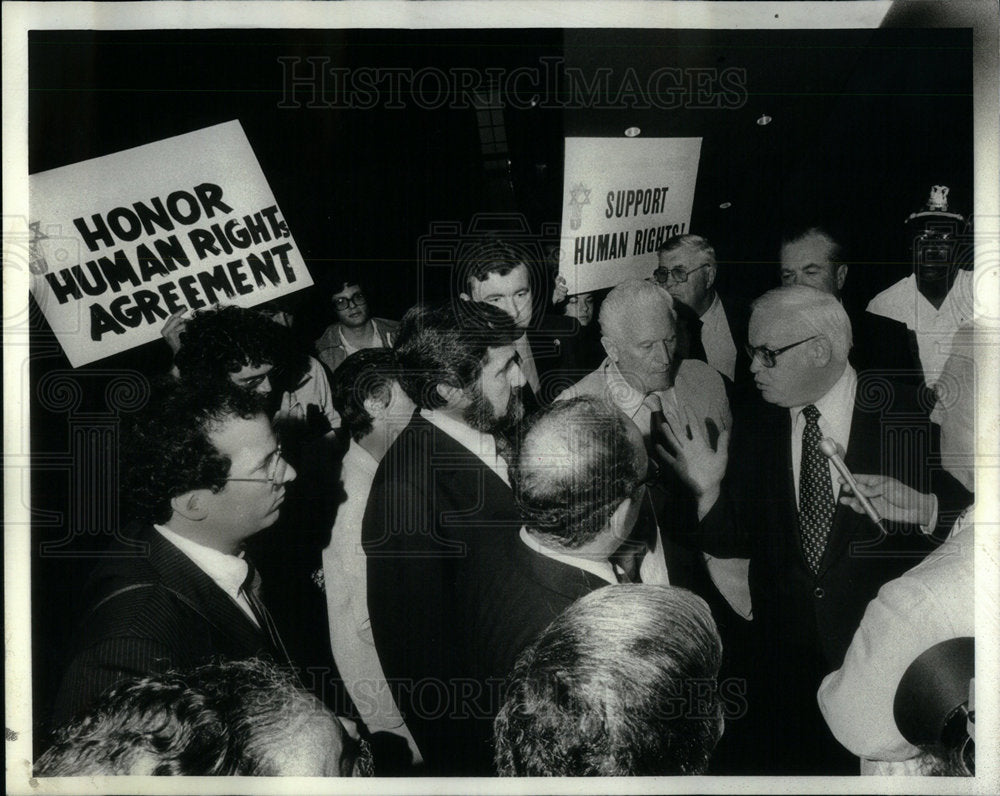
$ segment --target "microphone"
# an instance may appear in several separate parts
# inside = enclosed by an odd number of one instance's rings
[[[884,534],[888,534],[879,514],[871,502],[861,493],[856,480],[844,462],[839,452],[837,443],[828,437],[821,440],[819,447],[822,453],[830,459],[836,469],[852,489],[854,495],[868,516],[879,528]]]

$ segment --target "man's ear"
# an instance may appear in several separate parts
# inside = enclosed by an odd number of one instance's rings
[[[837,266],[835,273],[835,282],[837,287],[838,293],[842,290],[846,281],[848,270],[848,266],[845,264],[841,264]]]
[[[384,403],[373,396],[370,396],[363,401],[363,406],[367,414],[374,419],[380,419],[385,416],[389,404]]]
[[[816,366],[821,368],[826,366],[830,361],[832,357],[832,346],[829,339],[824,335],[820,335],[813,342],[812,349],[813,361]]]
[[[453,407],[459,404],[466,399],[465,393],[461,388],[442,382],[435,385],[435,388],[439,396],[444,399],[448,406]]]
[[[716,278],[716,265],[710,264],[706,269],[706,290],[710,290],[713,286]]]
[[[206,494],[210,490],[196,489],[171,498],[171,507],[174,513],[191,521],[202,521],[207,515]]]
[[[605,336],[601,336],[601,343],[609,358],[616,363],[619,361],[619,350],[616,343],[611,339]]]

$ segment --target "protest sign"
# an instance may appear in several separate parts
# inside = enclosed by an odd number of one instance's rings
[[[31,256],[30,289],[74,368],[157,339],[165,320],[176,311],[201,309],[219,302],[249,307],[312,285],[312,280],[239,121],[230,122],[30,176]]]
[[[567,138],[565,146],[564,192],[559,273],[566,279],[570,295],[617,285],[626,278],[648,278],[656,266],[655,252],[658,245],[671,236],[689,232],[690,222],[701,144],[701,138],[657,138],[651,139]]]

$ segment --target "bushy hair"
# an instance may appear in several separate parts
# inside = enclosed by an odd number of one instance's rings
[[[249,365],[256,367],[267,364],[273,365],[272,382],[276,389],[289,390],[298,385],[309,369],[308,356],[297,345],[290,330],[255,310],[231,305],[225,305],[195,312],[185,325],[180,335],[181,346],[175,357],[174,363],[183,379],[201,383],[229,381],[230,375]]]
[[[677,587],[621,584],[601,588],[579,599],[549,625],[521,655],[507,680],[504,702],[494,724],[496,765],[501,776],[647,776],[703,773],[722,731],[721,709],[716,680],[721,660],[721,640],[707,604],[693,593]]]
[[[524,333],[517,328],[512,318],[496,307],[476,302],[458,301],[448,304],[413,306],[403,317],[396,339],[395,348],[401,369],[401,385],[419,408],[438,409],[446,403],[436,390],[438,383],[464,389],[472,387],[481,374],[489,349],[510,345]]]
[[[229,418],[249,419],[265,413],[264,397],[238,388],[227,382],[223,384],[208,383],[202,384],[167,379],[153,386],[151,402],[122,425],[120,468],[123,499],[128,509],[136,519],[149,523],[166,523],[172,514],[171,499],[195,489],[221,490],[225,485],[232,464],[229,457],[219,453],[208,436]]]
[[[844,248],[839,235],[833,227],[829,228],[815,224],[799,224],[786,229],[782,236],[781,247],[794,243],[797,243],[808,237],[821,237],[829,244],[828,254],[831,265],[835,268],[844,263]]]
[[[512,488],[525,525],[534,533],[567,549],[579,548],[592,540],[605,528],[616,509],[635,492],[643,477],[638,456],[629,437],[624,416],[615,408],[594,397],[580,397],[557,402],[535,413],[527,425],[519,453],[510,472]]]
[[[35,761],[34,772],[37,776],[90,776],[138,774],[202,776],[209,775],[274,776],[280,773],[273,755],[276,745],[289,743],[289,727],[306,716],[326,710],[313,696],[301,690],[287,673],[260,658],[209,664],[186,672],[175,671],[124,680],[111,687],[85,716],[58,730],[53,745]]]
[[[400,372],[394,351],[382,348],[360,350],[348,356],[338,368],[331,386],[333,403],[355,442],[363,438],[373,429],[373,420],[363,404],[372,397],[385,405],[389,404],[392,382],[400,380]]]

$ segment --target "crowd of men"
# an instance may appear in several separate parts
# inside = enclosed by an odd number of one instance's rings
[[[748,301],[718,293],[716,252],[708,239],[688,233],[664,242],[645,279],[628,279],[599,294],[567,295],[564,282],[547,287],[545,266],[502,238],[486,238],[462,254],[453,297],[410,308],[398,323],[373,316],[364,285],[344,280],[330,298],[335,320],[307,351],[292,335],[287,307],[219,307],[171,318],[164,330],[175,363],[122,434],[122,501],[147,555],[107,559],[95,569],[82,598],[78,633],[52,708],[53,746],[35,764],[42,775],[118,773],[495,775],[858,774],[863,765],[924,760],[940,748],[899,736],[892,701],[908,666],[931,644],[970,635],[975,375],[985,356],[974,348],[969,273],[945,256],[918,257],[912,277],[872,298],[867,311],[843,304],[848,262],[830,231],[811,225],[779,240],[781,286]],[[908,608],[909,633],[891,617],[905,594],[931,589],[958,621],[943,621],[935,602]],[[320,678],[319,646],[328,654],[332,675]],[[318,612],[289,597],[306,593]]]

